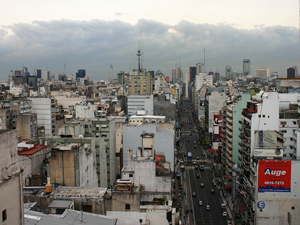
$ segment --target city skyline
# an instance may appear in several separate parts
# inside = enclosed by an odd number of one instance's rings
[[[251,74],[258,67],[270,67],[272,72],[277,72],[282,77],[286,77],[287,69],[292,66],[299,66],[298,2],[288,3],[269,1],[260,4],[260,10],[254,13],[252,4],[233,4],[237,1],[230,1],[226,4],[216,0],[210,3],[189,1],[183,7],[179,6],[182,1],[172,2],[164,2],[164,7],[169,3],[171,11],[160,16],[158,5],[158,1],[154,1],[151,7],[144,3],[145,13],[138,12],[134,14],[131,8],[121,3],[114,8],[107,3],[107,13],[97,14],[88,6],[82,8],[83,14],[79,17],[73,13],[73,7],[62,15],[62,10],[66,5],[66,0],[59,4],[62,8],[48,14],[40,9],[44,6],[51,10],[53,6],[45,3],[36,4],[36,13],[31,13],[29,6],[19,2],[23,12],[16,8],[15,17],[8,17],[14,9],[7,1],[7,9],[4,13],[0,28],[0,80],[6,80],[10,70],[22,69],[23,65],[27,67],[32,74],[35,69],[49,70],[53,74],[65,73],[65,63],[67,76],[74,75],[78,69],[85,69],[87,75],[93,80],[108,79],[110,74],[110,64],[114,67],[113,74],[115,78],[119,71],[129,71],[137,67],[137,60],[136,53],[139,48],[139,43],[142,42],[141,49],[143,56],[143,68],[154,71],[159,70],[167,76],[171,77],[173,69],[180,66],[185,74],[189,72],[189,67],[204,62],[204,48],[205,50],[205,65],[206,71],[220,72],[221,76],[225,76],[225,66],[229,64],[234,72],[243,73],[243,59],[251,59]],[[199,4],[203,4],[203,13],[192,14]],[[222,6],[225,12],[220,12],[218,6],[212,14],[209,6],[213,7],[215,5]],[[234,23],[229,13],[236,9],[235,21],[240,23]],[[282,11],[280,18],[273,19],[279,7]],[[74,2],[74,8],[80,7],[80,2]],[[239,16],[242,9],[244,9],[244,16]],[[142,3],[134,2],[131,4],[138,6]],[[191,14],[196,16],[188,16],[187,10],[190,10]],[[87,15],[87,10],[91,10],[90,18]],[[251,17],[260,18],[259,22]],[[176,12],[181,9],[182,13],[176,14]],[[209,12],[210,16],[204,16]],[[253,16],[249,17],[251,11]]]

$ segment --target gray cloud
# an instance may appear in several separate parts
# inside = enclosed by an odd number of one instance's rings
[[[136,53],[139,47],[139,42],[142,35],[142,43],[141,48],[143,55],[143,66],[150,70],[160,70],[167,76],[171,76],[171,70],[180,64],[186,74],[188,71],[188,67],[204,61],[203,49],[206,48],[206,70],[218,71],[224,76],[225,65],[230,65],[239,73],[242,69],[242,59],[247,58],[251,59],[252,71],[259,66],[271,67],[271,71],[277,71],[285,76],[287,67],[298,64],[299,58],[298,30],[296,28],[279,26],[269,27],[258,25],[254,30],[237,29],[231,24],[222,23],[217,25],[205,24],[197,24],[186,21],[182,21],[173,26],[150,20],[141,19],[134,25],[116,20],[116,21],[93,20],[89,21],[66,20],[44,21],[34,21],[30,23],[18,23],[6,28],[0,28],[0,80],[6,80],[10,69],[21,68],[24,63],[32,73],[37,68],[44,70],[49,69],[54,75],[64,71],[64,63],[67,63],[67,75],[75,74],[78,69],[85,68],[91,79],[108,79],[110,63],[114,65],[114,77],[121,70],[127,71],[137,66],[137,60]],[[12,33],[5,30],[9,29]]]

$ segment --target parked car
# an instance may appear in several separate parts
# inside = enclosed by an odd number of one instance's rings
[[[222,203],[221,206],[222,209],[226,209],[226,204]]]

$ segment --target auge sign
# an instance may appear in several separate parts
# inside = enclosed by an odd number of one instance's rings
[[[264,174],[267,175],[273,175],[277,176],[286,175],[286,171],[284,170],[280,171],[282,170],[272,170],[269,168],[266,169]]]

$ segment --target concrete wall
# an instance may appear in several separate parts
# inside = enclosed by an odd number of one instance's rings
[[[157,129],[157,124],[148,124],[139,126],[133,125],[123,125],[123,162],[125,167],[129,165],[128,161],[127,150],[132,148],[134,155],[137,148],[142,146],[142,137],[139,136],[144,132],[151,133],[155,133],[154,140],[154,145],[156,153],[164,153],[165,157],[166,157],[166,161],[170,162],[171,171],[174,167],[174,131],[170,129]]]
[[[126,211],[125,208],[126,204],[129,204],[130,206],[130,210],[127,211],[139,211],[140,203],[140,192],[138,191],[134,192],[128,191],[113,191],[112,194],[112,206],[111,210],[114,211]]]
[[[0,212],[6,211],[7,216],[7,220],[2,222],[2,214],[0,214],[0,221],[4,224],[24,224],[23,199],[23,194],[21,176],[21,171],[19,170],[17,150],[17,130],[0,130],[0,187]]]
[[[166,99],[168,98],[163,94],[161,95],[155,95],[153,100],[154,102],[154,110],[153,114],[156,115],[162,116],[166,116],[166,118],[170,118],[171,120],[175,120],[176,118],[176,104],[171,103],[170,99]]]

